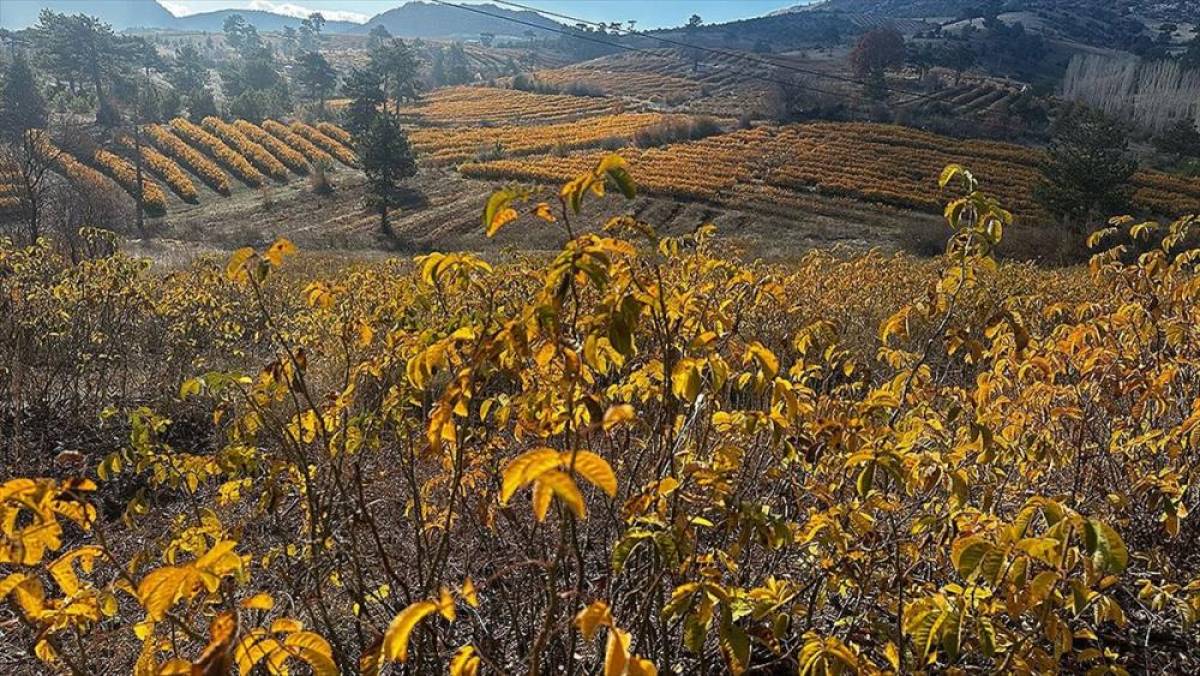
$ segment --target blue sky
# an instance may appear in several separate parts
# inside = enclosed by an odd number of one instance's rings
[[[639,27],[646,28],[681,25],[693,13],[698,14],[707,22],[719,22],[762,15],[781,8],[799,4],[805,0],[513,0],[520,3],[593,21],[616,21],[637,20]],[[300,16],[312,11],[320,11],[329,19],[364,21],[371,16],[404,3],[405,0],[160,0],[161,5],[178,15],[228,8],[259,9]],[[455,0],[466,2],[482,2],[487,0]]]

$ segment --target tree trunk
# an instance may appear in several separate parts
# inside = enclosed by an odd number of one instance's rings
[[[386,203],[380,206],[379,210],[381,231],[390,238],[393,234],[389,221],[389,210]]]
[[[31,245],[36,243],[39,234],[39,209],[36,197],[32,193],[29,197],[29,213],[28,218],[29,240]]]

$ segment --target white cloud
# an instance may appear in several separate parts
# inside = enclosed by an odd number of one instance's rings
[[[158,0],[158,3],[175,16],[179,17],[197,13],[197,10],[189,6],[186,2],[182,2],[173,0]]]
[[[318,10],[287,2],[275,2],[271,0],[250,0],[247,4],[246,9],[261,10],[294,17],[303,18],[315,12],[319,11],[326,20],[337,21],[348,21],[358,23],[366,23],[371,17],[366,14],[352,11],[334,10]]]
[[[227,2],[214,3],[218,6],[204,6],[194,0],[158,0],[160,5],[176,16],[185,16],[220,9],[240,9],[265,11],[298,18],[304,18],[315,12],[320,12],[327,21],[347,21],[357,23],[366,23],[371,17],[367,14],[358,12],[339,10],[317,9],[290,2],[277,2],[273,0],[231,0]]]

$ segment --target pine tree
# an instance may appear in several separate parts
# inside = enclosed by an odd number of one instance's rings
[[[313,51],[302,55],[297,59],[295,74],[296,82],[305,94],[309,100],[318,101],[324,110],[325,100],[337,84],[337,73],[325,58],[319,52]]]
[[[393,234],[389,221],[389,211],[401,204],[406,192],[404,181],[416,174],[416,162],[406,135],[395,116],[387,113],[382,113],[375,116],[366,134],[358,139],[357,150],[367,181],[367,205],[379,213],[381,231],[390,238]]]
[[[381,77],[371,69],[354,69],[344,82],[342,89],[344,95],[351,99],[343,115],[343,125],[354,137],[363,136],[368,132],[374,119],[386,101],[383,91]]]
[[[1128,158],[1128,141],[1125,129],[1117,122],[1097,111],[1085,107],[1067,112],[1059,122],[1057,132],[1041,165],[1042,180],[1034,191],[1035,197],[1046,210],[1063,224],[1081,231],[1098,220],[1121,214],[1128,209],[1132,195],[1131,179],[1137,168],[1137,162]]]
[[[23,57],[17,56],[9,66],[5,75],[3,88],[0,92],[0,138],[9,142],[17,142],[26,130],[44,128],[47,121],[46,103],[38,89],[32,69]]]

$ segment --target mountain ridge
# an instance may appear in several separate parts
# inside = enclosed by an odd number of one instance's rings
[[[12,30],[25,28],[37,23],[39,13],[43,8],[62,13],[92,15],[113,26],[114,30],[147,29],[188,30],[219,32],[226,17],[238,13],[263,33],[278,31],[286,27],[298,28],[303,18],[263,10],[243,9],[222,9],[176,17],[156,0],[124,0],[120,2],[96,2],[92,0],[3,0],[0,10],[0,27]],[[381,12],[362,24],[346,21],[327,21],[324,27],[326,33],[362,34],[381,24],[395,36],[405,38],[424,38],[477,36],[482,33],[510,36],[519,36],[532,29],[526,24],[534,24],[548,28],[562,28],[560,24],[536,12],[511,10],[488,4],[477,6],[501,19],[439,5],[413,0]]]

